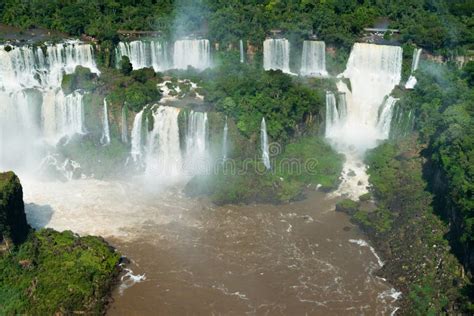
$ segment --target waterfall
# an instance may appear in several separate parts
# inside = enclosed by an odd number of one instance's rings
[[[186,39],[184,40],[177,40],[174,44],[174,52],[173,56],[174,68],[179,69],[186,69],[190,66],[199,70],[203,70],[207,68],[211,67],[211,61],[210,44],[209,40],[205,39],[200,39],[190,40]]]
[[[153,129],[148,136],[146,154],[146,175],[151,179],[156,179],[157,181],[169,184],[180,179],[182,175],[182,163],[183,159],[181,153],[178,120],[180,109],[174,107],[162,106],[153,109],[154,124]]]
[[[169,60],[168,46],[166,42],[158,41],[144,41],[138,40],[127,43],[128,42],[120,42],[117,47],[115,52],[116,58],[116,65],[119,67],[122,56],[128,56],[134,70],[151,67],[157,72],[167,70],[171,68],[171,64]]]
[[[159,184],[168,185],[201,173],[208,170],[209,157],[208,156],[208,120],[207,113],[202,112],[190,111],[187,119],[185,131],[179,131],[178,117],[181,109],[173,107],[160,105],[156,105],[151,108],[154,121],[153,130],[148,133],[147,137],[145,155],[146,175],[149,179],[160,182]],[[142,120],[140,112],[135,118],[134,129],[138,135],[138,122]],[[185,149],[181,149],[180,135],[184,135]],[[137,145],[138,148],[138,136],[137,138]]]
[[[405,85],[405,88],[408,89],[414,89],[417,83],[417,79],[416,78],[413,74],[418,68],[419,64],[420,57],[421,57],[422,50],[421,48],[419,49],[414,49],[412,62],[411,73],[411,74]]]
[[[264,42],[264,70],[280,70],[286,73],[291,73],[289,65],[290,53],[290,45],[288,39],[266,39]]]
[[[35,143],[41,136],[41,124],[39,116],[41,108],[34,104],[32,99],[27,92],[22,90],[15,92],[5,92],[0,90],[0,169],[8,170],[18,166],[18,161],[29,160],[23,162],[29,165],[35,148]]]
[[[413,73],[414,72],[418,69],[420,57],[421,57],[422,50],[420,47],[419,49],[415,49],[414,52],[413,56],[411,72]]]
[[[206,170],[208,162],[207,150],[208,128],[208,118],[207,113],[192,111],[189,113],[186,133],[186,152],[185,171],[192,175],[201,173]]]
[[[328,75],[326,70],[325,51],[325,42],[321,41],[304,41],[303,46],[302,58],[300,74],[304,76],[309,76],[324,77]]]
[[[344,93],[338,93],[337,96],[337,103],[339,118],[339,120],[342,124],[342,121],[346,119],[347,115],[347,107],[346,94]]]
[[[135,116],[132,130],[131,135],[131,154],[132,158],[135,163],[139,162],[142,156],[142,132],[143,118],[143,114],[144,110],[143,110],[138,113]]]
[[[391,121],[392,121],[394,105],[399,100],[390,96],[389,96],[383,104],[382,106],[377,125],[377,128],[379,132],[382,137],[382,139],[388,139],[390,134]]]
[[[239,41],[240,53],[240,63],[244,63],[244,47],[243,40],[241,40]]]
[[[335,130],[338,126],[339,119],[339,115],[338,110],[336,104],[336,98],[333,92],[326,91],[326,126],[325,132],[327,137],[331,135],[333,130]]]
[[[42,47],[22,46],[21,47],[0,45],[0,153],[0,164],[4,169],[28,167],[33,168],[41,159],[42,152],[41,147],[44,141],[54,146],[64,136],[71,136],[76,133],[85,134],[83,100],[83,93],[77,91],[65,96],[61,89],[62,75],[73,73],[77,66],[87,67],[94,73],[99,75],[94,59],[92,46],[78,41],[69,41],[53,45],[49,44]],[[29,156],[23,153],[30,152]]]
[[[262,118],[261,125],[261,144],[262,156],[262,160],[265,166],[268,170],[271,169],[268,140],[267,129],[266,125],[265,118]]]
[[[379,140],[387,139],[389,135],[393,110],[396,99],[388,97],[395,86],[399,84],[401,77],[402,51],[401,47],[356,43],[351,52],[346,69],[339,77],[347,78],[336,82],[339,92],[344,93],[344,97],[340,97],[339,111],[335,106],[335,98],[329,93],[327,98],[326,136],[335,148],[346,156],[346,161],[343,172],[343,181],[337,193],[348,195],[354,199],[365,193],[368,179],[363,162],[363,154],[367,149],[375,147]],[[346,79],[350,81],[351,90],[347,83]]]
[[[61,90],[47,92],[43,98],[42,111],[42,125],[44,136],[54,145],[62,136],[71,136],[75,134],[85,134],[84,120],[83,99],[83,93],[76,91],[66,96]]]
[[[126,105],[124,105],[123,107],[122,105],[121,124],[121,139],[123,143],[128,143],[128,131],[127,116],[127,112]]]
[[[227,160],[228,150],[228,128],[227,117],[226,115],[225,124],[223,130],[223,138],[222,153],[223,161],[225,161]]]
[[[101,74],[96,66],[93,56],[93,50],[91,45],[82,43],[75,41],[68,42],[54,45],[46,45],[46,56],[40,47],[21,46],[21,47],[9,46],[13,49],[7,52],[4,45],[0,45],[0,89],[7,91],[15,91],[28,88],[47,89],[53,89],[60,88],[62,79],[64,73],[68,74],[73,73],[77,66],[82,66],[90,69],[92,73]]]
[[[349,79],[351,87],[351,91],[344,80],[339,80],[337,84],[339,91],[345,93],[347,105],[347,114],[344,124],[334,134],[329,137],[334,143],[342,147],[353,146],[362,151],[369,148],[375,147],[378,139],[386,139],[377,128],[379,109],[382,106],[385,99],[391,92],[395,86],[399,84],[401,76],[402,48],[395,46],[390,46],[356,43],[349,58],[346,70],[340,76]]]
[[[326,93],[326,116],[325,135],[329,138],[333,133],[337,133],[339,128],[341,128],[345,121],[347,117],[347,109],[346,98],[345,93],[338,93],[336,99],[336,95],[332,92],[328,91]]]
[[[104,98],[103,105],[103,118],[102,122],[103,128],[101,139],[101,143],[104,145],[106,145],[110,144],[111,139],[110,136],[110,132],[108,114],[108,107],[106,98]]]

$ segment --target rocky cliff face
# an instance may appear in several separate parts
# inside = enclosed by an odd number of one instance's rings
[[[28,225],[24,208],[22,187],[18,178],[13,172],[7,172],[5,173],[0,173],[0,244],[6,244],[7,246],[12,242],[16,244],[23,242],[26,238],[30,229]]]

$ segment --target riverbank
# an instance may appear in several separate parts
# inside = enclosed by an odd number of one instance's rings
[[[387,143],[369,152],[367,158],[369,178],[371,185],[370,191],[375,201],[375,207],[367,208],[367,202],[351,202],[346,200],[338,205],[338,209],[352,215],[352,221],[358,224],[368,235],[376,250],[384,260],[384,265],[378,274],[386,279],[403,293],[400,302],[402,314],[413,314],[429,312],[436,314],[444,313],[455,314],[467,312],[468,302],[465,292],[470,281],[465,277],[461,265],[451,252],[450,246],[444,236],[448,231],[448,227],[434,214],[431,206],[433,198],[426,190],[426,184],[422,177],[423,160],[420,156],[420,147],[414,137],[397,143]],[[371,198],[368,196],[363,196],[364,201]]]

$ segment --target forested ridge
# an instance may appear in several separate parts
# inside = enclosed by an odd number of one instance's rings
[[[196,1],[188,0],[121,0],[75,0],[71,1],[51,0],[33,0],[25,1],[7,0],[0,3],[0,18],[3,23],[24,28],[44,27],[75,35],[87,34],[96,37],[100,40],[117,40],[117,30],[138,30],[161,31],[166,36],[177,36],[206,30],[210,40],[224,43],[233,43],[241,39],[249,40],[253,43],[260,43],[270,29],[280,29],[297,38],[305,37],[312,33],[328,43],[349,48],[365,27],[371,26],[379,16],[388,17],[391,21],[389,27],[400,29],[400,41],[411,42],[431,50],[440,50],[446,54],[448,49],[459,48],[473,48],[474,2],[467,0],[446,1],[436,0],[417,0],[401,1],[379,0],[330,0],[326,1],[258,0],[200,0]]]

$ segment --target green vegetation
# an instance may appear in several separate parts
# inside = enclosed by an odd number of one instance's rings
[[[410,315],[433,315],[457,313],[461,311],[468,313],[469,305],[465,292],[469,280],[463,276],[462,267],[450,251],[450,246],[444,236],[449,229],[435,214],[431,206],[433,198],[426,190],[426,184],[422,176],[422,160],[419,156],[420,147],[416,143],[416,139],[412,138],[396,143],[386,143],[371,151],[367,156],[368,170],[372,192],[377,202],[377,210],[369,211],[360,208],[353,216],[353,220],[361,225],[375,243],[386,263],[382,270],[382,274],[389,279],[396,288],[408,294],[402,297],[402,304],[404,312]]]
[[[322,139],[314,137],[307,137],[287,146],[283,153],[272,159],[272,170],[267,171],[259,156],[252,159],[236,159],[225,162],[215,170],[215,175],[195,177],[186,187],[186,192],[191,195],[198,195],[205,194],[210,195],[212,201],[218,204],[233,203],[266,202],[278,203],[291,201],[301,198],[304,194],[306,189],[311,186],[315,188],[318,184],[327,190],[333,189],[337,187],[342,166],[343,160],[342,156],[333,151]]]
[[[85,136],[76,135],[65,144],[57,146],[58,151],[63,157],[72,159],[80,164],[80,169],[72,176],[76,179],[80,177],[82,172],[83,173],[88,176],[92,176],[99,179],[107,178],[122,177],[124,176],[123,164],[129,154],[129,151],[127,147],[116,139],[112,138],[111,143],[106,146],[101,145],[97,140],[87,135]]]
[[[474,154],[474,126],[473,122],[474,106],[474,91],[469,80],[469,68],[460,70],[450,65],[440,65],[425,63],[417,73],[418,83],[414,92],[403,95],[399,104],[406,111],[413,111],[415,115],[415,128],[419,133],[421,142],[425,148],[423,155],[427,160],[424,175],[428,184],[428,188],[434,195],[434,207],[437,213],[444,219],[450,222],[452,228],[449,235],[449,239],[455,251],[469,269],[474,270],[474,263],[470,258],[474,250],[474,202],[472,198],[474,190],[474,171],[472,162]]]
[[[157,86],[162,80],[160,76],[154,72],[152,68],[142,68],[144,69],[134,70],[125,75],[119,72],[114,69],[107,69],[107,71],[100,79],[104,87],[107,98],[111,103],[111,105],[121,108],[126,103],[127,108],[135,112],[138,112],[142,110],[144,106],[150,103],[157,103],[161,98],[161,93]]]
[[[429,50],[471,46],[474,34],[469,29],[473,22],[472,13],[474,9],[470,0],[445,1],[413,0],[399,2],[384,0],[342,0],[320,1],[268,0],[263,1],[249,0],[244,1],[236,0],[221,1],[205,0],[198,1],[184,0],[165,0],[155,1],[147,0],[131,1],[95,0],[87,2],[76,0],[65,3],[56,0],[19,2],[14,0],[5,0],[0,7],[0,20],[7,24],[28,28],[34,26],[41,26],[75,35],[86,34],[97,37],[100,41],[112,42],[117,40],[117,30],[159,30],[166,36],[188,34],[207,29],[211,40],[220,42],[224,45],[235,43],[240,39],[247,39],[254,43],[261,43],[269,29],[281,29],[291,35],[294,39],[305,37],[313,32],[320,38],[328,43],[341,47],[349,48],[365,27],[372,25],[378,16],[387,16],[392,22],[389,27],[399,28],[401,32],[399,40],[403,42],[414,42]]]
[[[31,234],[28,240],[9,253],[0,255],[0,315],[12,315],[25,314],[29,315],[78,314],[102,314],[108,302],[107,298],[115,277],[119,273],[118,266],[120,256],[100,238],[94,237],[79,237],[68,231],[61,233],[46,229]]]
[[[0,315],[15,315],[92,314],[96,315],[103,313],[108,302],[107,298],[116,277],[120,271],[118,265],[121,256],[103,240],[96,237],[80,237],[69,231],[61,233],[48,229],[35,232],[27,224],[24,208],[21,183],[13,172],[0,173],[0,309]],[[10,238],[15,244],[9,243]]]
[[[249,137],[260,129],[262,117],[266,119],[269,137],[274,141],[287,141],[298,133],[302,134],[308,132],[305,128],[322,121],[322,112],[324,108],[324,83],[320,79],[315,87],[311,87],[291,78],[290,76],[279,71],[272,71],[266,72],[251,66],[241,65],[230,60],[207,76],[202,84],[206,97],[206,102],[213,104],[216,110],[223,113],[237,122],[238,129],[244,136]]]
[[[348,213],[346,214],[350,215],[354,215],[357,211],[359,206],[358,203],[350,199],[345,199],[341,201],[339,201],[336,205],[336,211]]]
[[[90,69],[79,66],[77,66],[74,73],[70,74],[64,74],[61,86],[64,93],[67,94],[71,93],[74,91],[79,89],[87,91],[92,91],[96,88],[97,82],[97,76],[91,73]]]

